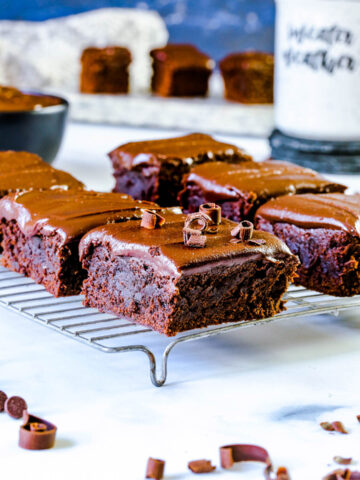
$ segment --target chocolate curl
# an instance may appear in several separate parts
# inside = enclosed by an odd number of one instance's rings
[[[211,224],[210,222],[207,231],[208,233],[213,234],[218,232],[218,226],[221,222],[221,207],[217,205],[214,203],[206,203],[199,206],[199,212],[206,215],[211,219]]]
[[[3,412],[5,408],[5,404],[8,397],[7,396],[5,392],[1,391],[0,392],[0,412]]]
[[[183,235],[185,247],[186,246],[194,248],[202,248],[206,246],[206,236],[201,234],[203,233],[198,229],[192,229],[184,226],[183,231]]]
[[[187,228],[200,231],[200,232],[204,232],[208,227],[209,223],[210,225],[212,221],[211,219],[208,215],[203,213],[197,212],[198,213],[194,213],[187,215],[185,222],[184,227]]]
[[[160,480],[163,478],[165,465],[165,461],[159,459],[155,459],[151,457],[148,460],[146,471],[146,478],[154,479],[156,480]]]
[[[142,218],[140,226],[147,229],[153,229],[161,227],[165,222],[165,218],[161,216],[157,213],[147,209],[143,211]]]
[[[267,450],[261,447],[256,445],[242,444],[234,444],[220,447],[220,460],[222,468],[227,469],[231,468],[236,462],[253,461],[258,462],[265,463],[266,467],[265,466],[264,474],[266,479],[270,479],[270,475],[272,471],[272,463],[269,456]]]
[[[351,471],[348,469],[343,470],[339,469],[332,472],[324,477],[323,480],[360,480],[360,472],[356,471]]]
[[[276,473],[276,480],[291,480],[288,471],[285,467],[279,467]]]
[[[188,467],[193,473],[198,474],[205,473],[209,473],[215,470],[217,468],[216,467],[212,465],[210,460],[200,459],[202,460],[197,460],[191,461],[188,463]]]
[[[339,456],[334,456],[333,458],[334,462],[335,462],[341,465],[350,465],[352,462],[352,458],[350,457],[346,458]]]
[[[54,446],[55,442],[57,428],[54,424],[25,412],[24,415],[24,424],[20,426],[19,439],[19,447],[30,450],[42,450],[51,448]]]
[[[231,230],[231,235],[236,239],[242,242],[248,241],[251,240],[253,233],[254,227],[252,222],[245,220],[241,222],[240,222],[236,227]]]

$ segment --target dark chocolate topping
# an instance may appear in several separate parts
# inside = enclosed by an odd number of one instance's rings
[[[151,57],[160,62],[166,62],[167,65],[179,68],[182,67],[192,67],[205,68],[212,71],[215,66],[215,62],[210,57],[199,50],[194,46],[190,44],[169,44],[161,48],[153,49],[150,53]]]
[[[111,222],[118,222],[141,217],[143,209],[160,209],[156,205],[150,202],[135,201],[129,195],[114,193],[102,193],[90,191],[80,191],[49,190],[45,191],[34,191],[9,195],[0,200],[0,217],[8,220],[16,220],[19,227],[25,236],[31,236],[39,233],[50,234],[55,231],[61,235],[64,244],[81,236],[92,228]]]
[[[53,106],[63,103],[61,99],[52,96],[44,95],[27,94],[23,93],[17,89],[12,87],[0,86],[0,111],[25,111],[41,109],[41,108]]]
[[[215,159],[216,157],[225,156],[231,157],[231,161],[235,162],[252,159],[243,150],[234,145],[220,142],[208,135],[199,133],[194,133],[184,136],[166,139],[137,142],[133,142],[120,146],[108,154],[115,168],[123,167],[130,169],[140,165],[158,165],[165,161],[172,159],[191,165],[196,162],[202,157],[207,156],[209,160]]]
[[[246,262],[250,258],[258,257],[277,258],[279,254],[290,255],[290,251],[284,243],[272,235],[265,232],[257,231],[253,232],[253,238],[264,239],[266,243],[259,245],[251,245],[246,243],[234,244],[229,243],[231,236],[231,229],[237,224],[223,218],[216,234],[207,235],[205,248],[198,249],[185,246],[183,240],[183,231],[185,215],[175,214],[168,212],[162,214],[167,222],[159,229],[147,230],[140,227],[140,221],[135,221],[126,223],[106,225],[93,230],[83,237],[80,243],[80,258],[84,259],[91,245],[107,245],[113,255],[129,255],[143,258],[148,260],[166,274],[178,277],[183,270],[210,268],[215,265],[229,262],[234,263]]]
[[[332,191],[344,191],[346,187],[327,180],[316,172],[287,162],[273,161],[255,162],[249,161],[236,164],[218,162],[206,163],[193,167],[186,179],[187,184],[192,183],[200,187],[208,202],[235,201],[245,192],[251,193],[260,198],[270,198],[282,195],[311,190]]]
[[[360,194],[351,195],[339,194],[304,194],[302,195],[284,196],[273,200],[263,205],[257,212],[257,218],[261,217],[273,223],[278,222],[289,223],[304,228],[322,228],[338,230],[343,230],[354,235],[360,236]]]
[[[0,192],[14,192],[34,189],[73,188],[83,188],[83,184],[66,172],[55,169],[41,159],[38,155],[27,152],[3,151],[0,154]]]

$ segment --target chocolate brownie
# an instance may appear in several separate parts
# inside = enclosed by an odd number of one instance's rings
[[[6,151],[0,151],[0,198],[11,192],[17,192],[34,189],[52,189],[56,188],[73,189],[81,189],[85,186],[68,173],[54,168],[42,160],[38,155],[28,152]]]
[[[128,68],[131,62],[131,52],[126,48],[114,46],[103,48],[89,47],[84,50],[81,57],[81,66],[80,91],[84,93],[102,93],[113,94],[128,93],[129,87],[129,75]]]
[[[181,97],[206,96],[208,89],[208,80],[215,66],[215,62],[210,57],[198,50],[195,46],[188,44],[169,44],[164,47],[154,49],[150,52],[153,62],[153,73],[151,85],[152,92],[163,97],[168,97],[172,96]]]
[[[214,202],[222,206],[222,216],[236,221],[240,221],[245,219],[252,220],[257,209],[264,203],[272,198],[287,194],[304,193],[343,192],[347,187],[327,180],[316,172],[287,162],[275,161],[256,162],[250,161],[237,164],[226,164],[218,162],[196,166],[192,168],[190,174],[185,177],[183,183],[184,187],[179,196],[179,201],[185,212],[195,212],[201,204],[208,202]]]
[[[243,52],[229,55],[222,60],[219,65],[223,77],[225,89],[225,97],[230,100],[248,104],[269,104],[273,103],[274,65],[274,58],[272,54],[257,52]]]
[[[256,223],[259,228],[274,234],[286,242],[291,251],[299,257],[301,263],[297,271],[296,284],[328,294],[339,296],[351,296],[360,293],[360,194],[355,195],[333,194],[305,194],[301,195],[286,196],[275,199],[262,206],[256,214]]]
[[[0,112],[17,111],[22,111],[37,110],[42,108],[47,107],[58,105],[62,103],[62,100],[56,97],[45,95],[26,94],[17,89],[13,87],[0,86]]]
[[[91,231],[80,242],[80,258],[89,275],[84,283],[82,292],[85,296],[85,305],[126,317],[171,337],[181,331],[217,324],[269,317],[283,310],[282,296],[293,276],[298,260],[279,239],[265,232],[254,232],[251,241],[242,241],[233,237],[231,232],[238,225],[223,218],[216,233],[195,235],[195,239],[202,238],[205,242],[184,243],[186,216],[165,212],[165,224],[151,230],[141,227],[140,221],[102,226]]]
[[[108,154],[113,165],[116,184],[113,191],[127,193],[134,198],[156,202],[162,206],[172,206],[177,204],[177,196],[181,188],[182,175],[189,173],[191,166],[207,162],[219,161],[236,163],[252,159],[243,150],[233,145],[220,142],[208,135],[197,133],[174,138],[140,142],[133,142],[120,146]]]
[[[12,270],[29,276],[36,282],[44,285],[49,292],[56,296],[72,295],[80,293],[82,282],[86,272],[82,270],[78,255],[78,245],[82,236],[92,228],[111,222],[119,222],[141,217],[142,209],[150,207],[157,210],[157,205],[146,202],[134,201],[130,196],[111,193],[101,193],[90,191],[80,191],[48,190],[46,191],[34,191],[17,194],[11,194],[0,200],[0,215],[3,238],[3,251],[2,264]]]

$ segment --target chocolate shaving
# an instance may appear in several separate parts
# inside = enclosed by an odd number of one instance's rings
[[[244,220],[231,230],[231,235],[236,238],[243,242],[248,241],[252,238],[254,227],[251,221]]]
[[[147,209],[143,211],[142,218],[140,226],[143,228],[149,229],[153,229],[161,227],[165,222],[165,218],[161,216],[157,213]]]
[[[217,205],[214,203],[206,203],[199,206],[199,212],[206,215],[210,218],[209,226],[208,224],[207,232],[211,234],[217,233],[218,229],[218,226],[221,222],[221,207]]]
[[[323,480],[360,480],[360,472],[356,471],[351,471],[348,469],[343,470],[339,469],[332,472],[324,477]]]
[[[188,463],[188,467],[193,473],[198,474],[205,473],[209,473],[215,470],[217,468],[216,467],[212,465],[210,460],[200,459],[202,460],[197,460],[191,461]]]
[[[7,396],[5,393],[6,392],[0,391],[0,412],[3,412],[5,408],[5,403],[8,397]]]
[[[252,461],[265,463],[265,467],[264,474],[266,479],[270,479],[270,475],[272,471],[272,463],[269,456],[267,450],[261,447],[256,445],[242,444],[236,444],[232,445],[228,445],[220,447],[220,459],[222,468],[227,469],[231,468],[235,462]]]
[[[19,438],[19,447],[30,450],[42,450],[51,448],[54,446],[55,442],[57,428],[54,424],[25,412],[24,417],[24,424],[20,427]]]
[[[183,231],[184,244],[189,247],[197,248],[201,248],[205,247],[206,243],[206,237],[204,234],[203,236],[201,231],[197,229],[192,229],[184,226]]]
[[[146,471],[146,478],[154,479],[156,480],[160,480],[163,478],[165,465],[165,461],[159,459],[155,459],[150,457],[148,460]]]
[[[333,458],[334,462],[335,462],[341,465],[350,465],[352,462],[352,457],[346,458],[339,456],[334,456]]]
[[[200,232],[204,232],[212,222],[211,218],[206,214],[199,212],[195,213],[194,213],[187,215],[185,222],[184,227],[187,228],[200,231]]]
[[[266,244],[266,240],[262,239],[255,239],[253,238],[247,241],[249,242],[247,243],[258,246]]]
[[[18,396],[12,396],[7,399],[5,403],[5,409],[6,413],[13,418],[14,418],[18,419],[22,417],[25,410],[26,412],[27,408],[27,405],[24,399]]]
[[[284,467],[279,467],[276,473],[276,480],[290,480],[290,476],[287,469]]]

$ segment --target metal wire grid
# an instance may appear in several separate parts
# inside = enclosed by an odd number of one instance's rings
[[[291,287],[285,296],[287,303],[287,310],[273,317],[261,320],[245,321],[185,332],[169,340],[148,328],[132,323],[127,320],[112,315],[100,313],[94,309],[83,307],[81,296],[55,298],[41,286],[36,284],[30,279],[0,267],[0,305],[57,331],[82,343],[107,353],[112,353],[134,351],[142,351],[147,355],[150,365],[150,377],[153,384],[159,387],[166,383],[168,359],[170,353],[175,346],[181,343],[200,339],[229,332],[235,329],[265,324],[271,321],[282,320],[307,315],[326,314],[337,314],[343,310],[360,307],[360,296],[341,298],[328,296],[299,287]],[[158,363],[155,355],[153,346],[157,343],[160,337],[163,342],[162,353]]]

